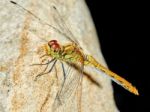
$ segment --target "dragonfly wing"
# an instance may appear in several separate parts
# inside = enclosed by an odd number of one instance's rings
[[[69,40],[72,42],[76,43],[78,46],[79,44],[73,33],[71,32],[69,28],[70,28],[68,24],[67,25],[65,21],[55,6],[53,6],[52,9],[54,12],[54,16],[53,17],[55,21],[59,27],[61,31],[62,32],[64,32],[60,34],[62,34]]]
[[[77,64],[65,64],[64,67],[64,75],[65,77],[60,89],[58,92],[53,105],[53,112],[57,111],[61,111],[62,112],[64,108],[64,111],[67,112],[65,111],[66,107],[68,112],[69,107],[70,109],[79,110],[78,107],[78,106],[81,102],[78,101],[81,99],[76,99],[76,93],[79,87],[80,85],[81,87],[81,83],[83,75],[82,73],[83,69],[82,70],[83,66],[84,65],[79,64],[75,65]],[[67,71],[66,69],[67,67]],[[77,112],[76,110],[75,112]]]

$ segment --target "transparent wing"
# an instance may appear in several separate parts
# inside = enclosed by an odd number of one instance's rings
[[[72,42],[77,44],[75,45],[79,45],[79,44],[73,33],[71,32],[69,28],[70,28],[68,24],[66,24],[66,23],[61,15],[55,6],[52,6],[52,10],[54,11],[54,16],[53,16],[55,21],[63,33],[64,36]]]
[[[64,36],[72,42],[75,43],[75,41],[78,42],[70,37],[74,37],[72,33],[69,29],[65,24],[59,13],[56,8],[53,7],[51,8],[54,13],[55,13],[53,17],[57,24],[60,28],[59,30],[57,27],[56,27],[52,25],[45,20],[38,16],[33,12],[28,9],[25,8],[21,5],[16,2],[12,1],[9,2],[11,3],[22,9],[22,11],[24,11],[31,15],[36,19],[43,25],[49,26],[51,28],[60,34],[64,35]]]
[[[82,65],[78,63],[77,64],[63,63],[62,65],[64,77],[64,80],[59,91],[58,92],[54,102],[52,111],[54,112],[58,111],[57,112],[61,111],[59,112],[65,111],[66,107],[68,112],[68,109],[73,109],[77,112],[78,109],[79,111],[79,106],[77,106],[81,104],[79,103],[81,103],[79,98],[81,97],[81,93],[78,98],[78,96],[76,96],[77,90],[81,91],[80,92],[82,91],[79,89],[77,89],[81,86],[81,83],[83,75],[82,73],[83,69],[83,65]]]
[[[51,8],[54,13],[53,16],[55,22],[56,22],[60,29],[59,29],[56,27],[50,24],[46,21],[44,20],[40,17],[36,15],[36,14],[25,8],[21,5],[13,1],[10,1],[10,2],[20,8],[24,11],[31,15],[35,18],[43,25],[49,26],[49,27],[53,29],[57,32],[63,35],[69,40],[73,43],[74,43],[80,48],[79,44],[77,40],[73,34],[70,30],[68,26],[65,22],[61,16],[59,12],[55,6],[51,6],[53,7]]]

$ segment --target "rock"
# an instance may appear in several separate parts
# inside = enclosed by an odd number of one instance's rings
[[[93,55],[97,60],[106,66],[106,65],[101,52],[99,49],[99,45],[95,29],[88,9],[86,5],[83,0],[37,0],[39,1],[33,0],[20,0],[16,3],[20,4],[27,9],[40,18],[42,20],[39,20],[31,14],[25,11],[21,8],[9,2],[10,1],[2,0],[0,4],[0,46],[0,112],[51,112],[56,95],[60,87],[60,84],[62,80],[62,69],[59,62],[56,65],[52,72],[44,75],[40,77],[35,81],[35,77],[45,69],[45,66],[38,65],[34,66],[32,64],[41,63],[39,48],[44,44],[47,44],[48,41],[53,39],[58,40],[61,46],[71,41],[67,40],[65,36],[58,31],[51,27],[44,24],[47,23],[54,26],[61,31],[65,33],[79,43],[85,53]],[[118,111],[115,105],[113,96],[113,92],[110,80],[100,75],[103,73],[98,72],[91,68],[85,67],[85,69],[82,84],[82,94],[81,105],[77,104],[79,93],[75,95],[74,99],[66,103],[65,112],[72,112],[77,111],[78,106],[81,106],[81,112],[114,112]],[[64,23],[67,24],[68,29],[72,32],[74,36],[68,32],[65,27]],[[57,7],[57,12],[53,7]],[[60,21],[63,17],[64,22]]]

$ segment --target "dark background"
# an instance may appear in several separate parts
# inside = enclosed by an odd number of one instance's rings
[[[86,0],[88,6],[91,12],[97,31],[100,41],[103,54],[108,65],[111,70],[114,71],[129,81],[138,88],[140,95],[141,96],[137,96],[133,94],[132,94],[121,87],[114,83],[113,82],[114,92],[114,96],[116,103],[117,106],[120,111],[121,112],[147,112],[148,106],[148,102],[146,105],[146,100],[148,100],[148,91],[150,88],[150,79],[148,76],[149,74],[148,69],[146,64],[149,64],[146,59],[146,57],[150,50],[149,50],[144,49],[149,47],[145,47],[150,43],[146,44],[146,38],[150,37],[150,36],[146,35],[146,30],[148,25],[146,20],[149,14],[147,10],[146,3],[144,4],[140,2],[122,1],[114,1],[110,2],[108,1],[90,0]],[[146,54],[143,52],[146,50]]]

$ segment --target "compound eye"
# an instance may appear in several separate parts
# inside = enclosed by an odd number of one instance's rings
[[[49,42],[56,43],[57,43],[57,40],[52,40]]]
[[[56,51],[58,51],[60,48],[60,46],[56,43],[52,45],[51,48]]]
[[[58,45],[57,40],[52,40],[48,42],[49,47],[53,50],[55,51],[59,51],[61,49],[59,43]]]
[[[57,40],[52,40],[48,42],[48,44],[50,47],[55,44],[57,44]]]

